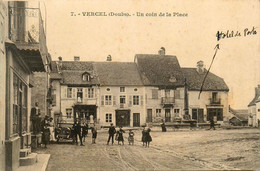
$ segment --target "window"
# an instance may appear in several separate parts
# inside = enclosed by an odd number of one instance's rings
[[[165,97],[170,97],[170,90],[169,89],[165,89]]]
[[[126,98],[123,94],[121,97],[120,95],[120,104],[125,104],[126,100]]]
[[[72,109],[70,108],[68,109],[66,109],[66,114],[67,118],[72,118]]]
[[[77,101],[78,103],[82,103],[82,99],[83,95],[82,88],[77,88]]]
[[[174,90],[175,98],[176,99],[180,99],[180,90]]]
[[[124,106],[126,102],[126,97],[127,96],[124,95],[120,96],[120,108],[124,108]]]
[[[135,87],[134,91],[138,91],[137,87],[136,89]]]
[[[88,88],[88,98],[94,98],[94,88]]]
[[[85,81],[90,81],[90,75],[88,73],[84,73],[82,76],[82,80]]]
[[[212,98],[213,102],[216,102],[217,100],[217,92],[212,92]]]
[[[112,114],[106,114],[106,121],[107,123],[111,123],[112,121]]]
[[[72,98],[72,88],[67,88],[67,98]]]
[[[105,105],[112,105],[112,96],[110,95],[106,95],[105,98]]]
[[[175,117],[179,117],[180,111],[180,109],[174,109],[174,113]]]
[[[158,90],[156,89],[152,89],[152,99],[158,99]]]
[[[28,94],[27,89],[27,85],[22,82],[17,75],[13,74],[13,121],[12,125],[13,127],[12,134],[19,133],[19,131],[21,131],[23,132],[27,130],[27,96]]]
[[[218,121],[223,121],[223,108],[208,108],[207,111],[207,120],[209,121],[211,119],[216,119]]]
[[[133,105],[139,105],[139,96],[133,96]]]
[[[156,117],[161,117],[161,109],[156,109]]]
[[[110,88],[105,89],[108,91],[110,91]]]
[[[125,92],[125,87],[120,87],[120,92]]]

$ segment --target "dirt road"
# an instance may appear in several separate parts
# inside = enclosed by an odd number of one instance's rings
[[[217,170],[250,169],[255,169],[259,168],[260,164],[259,156],[260,136],[259,130],[250,129],[248,130],[222,130],[210,131],[204,130],[168,132],[164,133],[153,131],[151,134],[153,138],[150,148],[143,147],[140,141],[141,137],[141,131],[135,131],[135,145],[131,146],[126,143],[125,145],[106,145],[107,136],[107,132],[98,132],[97,144],[91,144],[91,140],[89,136],[84,146],[78,146],[66,143],[49,145],[47,149],[39,149],[38,153],[50,153],[51,156],[47,170],[49,171],[64,170],[172,170],[176,169],[180,170],[211,169]],[[125,140],[127,140],[127,136],[125,136]]]

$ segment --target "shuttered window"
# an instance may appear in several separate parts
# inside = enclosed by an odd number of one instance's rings
[[[175,98],[176,99],[180,99],[180,90],[174,90]]]
[[[158,89],[152,89],[152,99],[158,99]]]

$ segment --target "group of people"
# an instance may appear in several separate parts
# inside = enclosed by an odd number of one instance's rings
[[[114,143],[114,136],[116,133],[115,140],[118,141],[118,145],[124,145],[124,137],[123,135],[125,132],[122,127],[123,126],[120,126],[118,131],[116,131],[115,126],[114,128],[113,123],[111,123],[111,124],[108,131],[109,135],[107,143],[108,146],[110,142],[111,139],[112,141],[112,146]],[[149,145],[152,140],[152,138],[150,134],[151,130],[149,127],[144,127],[143,131],[142,132],[142,137],[141,141],[143,142],[143,146],[149,147]],[[130,128],[128,135],[128,141],[129,145],[134,145],[134,132]]]
[[[47,144],[51,143],[49,142],[51,141],[55,141],[54,127],[53,118],[46,115],[44,119],[43,119],[41,124],[42,130],[42,143],[43,143],[45,148],[47,148]]]
[[[83,142],[85,142],[85,140],[88,134],[89,127],[87,123],[86,122],[80,123],[82,122],[78,120],[73,124],[72,128],[72,132],[71,132],[72,134],[73,144],[77,143],[76,144],[77,146],[78,142],[78,138],[80,141],[80,145],[83,146],[84,146]],[[95,144],[96,143],[97,133],[97,128],[95,124],[95,123],[91,124],[90,126],[92,134],[92,144]]]

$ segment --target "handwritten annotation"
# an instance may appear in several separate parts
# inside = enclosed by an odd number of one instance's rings
[[[246,28],[242,31],[244,32],[229,30],[225,31],[227,32],[218,31],[216,35],[217,39],[218,42],[221,39],[229,38],[238,37],[242,37],[242,36],[244,37],[252,35],[256,35],[257,34],[256,27],[254,27],[251,29]]]

